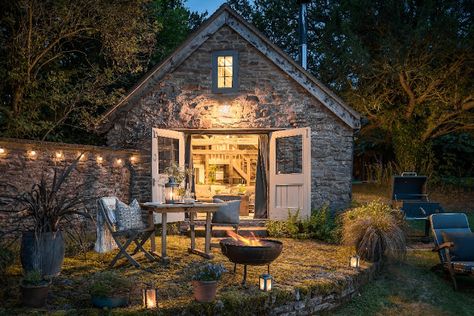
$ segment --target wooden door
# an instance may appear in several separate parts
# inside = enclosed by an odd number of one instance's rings
[[[310,128],[299,128],[274,132],[270,134],[270,139],[269,148],[270,152],[269,169],[269,218],[281,220],[288,218],[288,212],[294,213],[299,210],[300,218],[310,217],[311,211],[311,135]]]
[[[177,164],[183,169],[185,165],[185,138],[184,133],[175,131],[153,128],[152,133],[152,198],[153,202],[164,202],[164,185],[168,180],[168,176],[164,173],[164,169],[168,167],[173,162]],[[169,213],[167,219],[168,222],[184,221],[184,214],[176,213]],[[154,218],[155,223],[161,223],[161,216],[155,213]]]

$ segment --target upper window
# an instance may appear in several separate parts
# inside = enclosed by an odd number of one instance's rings
[[[217,51],[212,54],[212,92],[217,93],[233,92],[237,91],[238,85],[238,55],[236,51]]]

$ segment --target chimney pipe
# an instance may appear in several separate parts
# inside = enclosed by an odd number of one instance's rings
[[[305,69],[307,69],[307,26],[306,19],[307,5],[311,0],[299,0],[300,5],[299,12],[299,61],[301,66]]]

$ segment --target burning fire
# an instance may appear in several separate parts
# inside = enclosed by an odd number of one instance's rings
[[[253,231],[251,234],[252,236],[248,238],[242,236],[230,230],[227,230],[227,232],[228,236],[232,238],[232,239],[245,245],[252,246],[263,246],[262,242],[256,237],[254,236]]]

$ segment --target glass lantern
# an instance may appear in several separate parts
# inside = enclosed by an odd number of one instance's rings
[[[148,287],[142,290],[143,307],[147,309],[154,309],[158,307],[158,289]]]
[[[165,202],[168,204],[174,204],[177,196],[177,190],[179,186],[179,184],[175,182],[175,181],[174,177],[169,177],[169,179],[167,183],[165,185]]]
[[[272,282],[273,280],[271,275],[269,274],[261,274],[259,278],[259,289],[266,292],[271,291],[272,287]]]
[[[350,267],[352,268],[359,269],[360,265],[360,257],[357,255],[355,255],[350,257]]]

